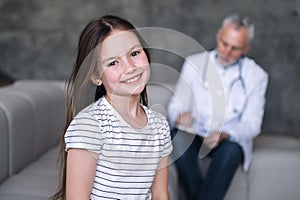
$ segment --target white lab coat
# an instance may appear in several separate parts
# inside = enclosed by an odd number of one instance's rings
[[[232,140],[240,144],[243,150],[244,158],[243,169],[248,170],[251,161],[253,144],[253,138],[260,134],[264,111],[265,101],[265,95],[268,82],[268,76],[266,72],[250,58],[244,57],[237,63],[225,68],[219,65],[216,58],[216,50],[195,54],[188,57],[182,67],[181,75],[177,82],[175,92],[168,105],[168,115],[171,126],[175,126],[175,121],[179,114],[185,112],[189,112],[196,120],[192,127],[198,135],[204,136],[208,134],[212,131],[223,131],[230,134]],[[244,81],[244,87],[241,85]]]

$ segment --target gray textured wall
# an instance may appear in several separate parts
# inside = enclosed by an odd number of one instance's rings
[[[128,19],[138,27],[155,26],[173,29],[181,32],[191,37],[208,49],[214,48],[214,36],[223,17],[233,12],[237,12],[251,17],[256,25],[256,35],[250,55],[270,74],[270,81],[267,98],[265,121],[263,129],[264,133],[285,134],[295,134],[299,135],[300,123],[300,58],[299,54],[300,40],[300,0],[222,0],[109,0],[74,0],[70,1],[52,0],[0,0],[0,56],[1,62],[0,69],[19,79],[25,78],[30,79],[66,79],[74,62],[78,37],[81,30],[90,19],[99,17],[104,14],[116,14]],[[155,61],[172,66],[179,70],[183,60],[158,52],[154,56]]]

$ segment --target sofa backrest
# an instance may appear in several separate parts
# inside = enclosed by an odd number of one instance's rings
[[[167,117],[167,107],[169,100],[171,96],[174,92],[175,85],[174,84],[166,83],[150,83],[147,85],[147,89],[149,104],[149,108],[161,113],[165,116]]]
[[[63,133],[65,122],[66,117],[65,112],[65,83],[62,81],[54,81],[34,80],[36,81],[28,80],[24,80],[20,81],[16,81],[14,89],[19,91],[22,90],[23,95],[27,96],[28,99],[31,103],[38,119],[40,123],[35,123],[36,135],[36,142],[42,141],[39,147],[37,145],[36,155],[40,155],[46,149],[48,149],[43,146],[53,146],[59,142]],[[47,126],[50,129],[46,129]]]
[[[0,117],[1,131],[0,133],[1,149],[4,142],[3,148],[8,149],[8,154],[1,150],[1,171],[0,177],[7,177],[7,172],[5,175],[5,170],[2,175],[2,168],[4,169],[8,168],[8,176],[17,173],[23,168],[36,159],[47,150],[57,144],[63,133],[63,130],[65,118],[65,104],[64,83],[60,81],[34,81],[30,80],[26,81],[17,81],[12,85],[0,88]]]
[[[0,92],[0,107],[4,112],[7,119],[8,133],[8,144],[9,150],[8,154],[9,158],[9,175],[17,172],[21,169],[28,164],[33,161],[34,157],[34,153],[33,148],[34,147],[33,140],[33,112],[30,107],[30,103],[24,98],[18,95],[17,95],[5,90]],[[2,139],[2,132],[1,137]]]
[[[8,147],[8,123],[7,118],[4,111],[3,111],[1,107],[0,108],[0,183],[7,178],[9,173],[8,164],[9,160],[8,159],[9,152]]]

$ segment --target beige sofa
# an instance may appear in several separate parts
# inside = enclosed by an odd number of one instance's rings
[[[65,104],[64,83],[60,81],[47,81],[43,80],[39,81],[26,80],[17,81],[12,85],[5,86],[0,88],[0,145],[1,149],[0,154],[0,200],[37,200],[48,199],[50,195],[54,192],[56,187],[58,174],[56,163],[58,152],[58,145],[63,129],[65,117]]]
[[[48,199],[51,194],[53,194],[57,186],[58,175],[58,171],[56,163],[59,147],[59,142],[63,129],[65,117],[65,104],[64,83],[60,81],[32,80],[20,80],[12,85],[0,88],[0,196],[0,200],[41,200]],[[259,136],[255,142],[254,155],[252,164],[248,172],[243,172],[240,167],[235,176],[226,198],[228,200],[294,200],[299,199],[300,195],[299,184],[300,186],[300,139],[287,136],[274,136],[270,134]],[[156,83],[150,83],[148,87],[148,92],[150,107],[166,115],[166,106],[170,96],[174,88],[174,84]],[[173,163],[169,164],[169,200],[176,200],[183,196],[180,189],[176,169]],[[204,172],[209,164],[209,159],[199,160]]]

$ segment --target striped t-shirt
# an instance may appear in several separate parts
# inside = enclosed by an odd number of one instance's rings
[[[73,148],[79,148],[94,152],[98,154],[98,160],[95,178],[90,199],[151,199],[151,193],[150,189],[156,172],[157,166],[161,158],[170,154],[172,149],[170,134],[168,123],[164,116],[143,106],[148,119],[147,125],[141,129],[136,129],[131,127],[104,98],[100,99],[80,112],[70,124],[65,134],[66,150]]]

